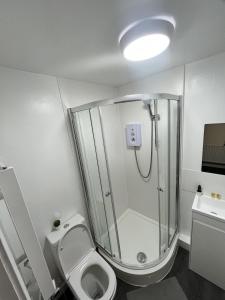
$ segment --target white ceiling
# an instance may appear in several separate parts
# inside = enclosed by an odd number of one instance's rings
[[[117,86],[186,62],[194,61],[225,50],[225,0],[220,0],[0,0],[0,65],[36,72]],[[173,40],[169,49],[161,55],[146,62],[128,62],[122,57],[118,45],[118,35],[130,23],[143,18],[156,15],[166,15],[175,17],[177,25]]]

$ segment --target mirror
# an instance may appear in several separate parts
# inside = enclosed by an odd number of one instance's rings
[[[206,172],[225,175],[225,123],[219,123],[217,124],[205,124],[204,129],[203,155],[202,156],[202,172]]]

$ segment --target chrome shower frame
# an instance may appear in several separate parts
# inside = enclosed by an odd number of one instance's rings
[[[179,180],[181,172],[180,167],[180,156],[181,116],[181,104],[182,96],[164,93],[160,93],[156,94],[141,94],[129,95],[112,99],[108,99],[97,101],[92,102],[68,109],[68,111],[73,138],[75,150],[79,165],[86,203],[89,221],[92,235],[93,235],[96,246],[110,259],[115,263],[125,268],[133,270],[143,270],[151,268],[157,266],[161,262],[168,256],[171,245],[172,245],[179,230],[179,206],[180,188],[180,184]],[[85,178],[84,168],[82,160],[80,147],[78,137],[78,130],[76,122],[74,121],[73,114],[82,111],[91,109],[97,107],[130,102],[141,101],[146,105],[150,105],[151,102],[155,103],[154,102],[158,100],[173,100],[178,102],[177,133],[177,167],[176,190],[176,229],[173,236],[173,238],[170,242],[169,235],[169,228],[168,231],[168,238],[167,249],[163,255],[160,255],[158,259],[142,266],[124,264],[121,258],[120,244],[119,237],[117,222],[116,218],[114,198],[112,192],[112,202],[114,223],[115,225],[116,237],[119,250],[119,260],[111,254],[100,245],[96,241],[95,235],[93,227],[93,219],[90,212],[90,199]],[[158,187],[159,216],[159,249],[161,246],[161,225],[160,217],[161,213],[160,208],[160,187]],[[111,182],[110,178],[107,154],[106,155],[106,163],[108,174],[109,179],[109,183]],[[103,140],[104,148],[105,150],[104,135]],[[168,200],[168,210],[169,208],[169,198]],[[156,117],[156,124],[158,120]],[[160,250],[159,254],[162,252]],[[101,114],[100,119],[101,121]],[[169,219],[168,222],[169,225]]]

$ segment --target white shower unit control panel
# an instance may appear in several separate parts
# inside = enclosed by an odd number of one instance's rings
[[[141,135],[141,124],[139,123],[130,123],[126,125],[126,138],[127,146],[130,147],[140,147],[141,145],[142,140]]]

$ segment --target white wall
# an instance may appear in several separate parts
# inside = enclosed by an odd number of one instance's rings
[[[222,194],[225,199],[225,176],[201,172],[203,142],[204,124],[211,123],[225,123],[225,117],[225,53],[224,53],[196,62],[186,65],[185,95],[184,118],[183,153],[183,181],[182,186],[183,190],[181,196],[181,231],[185,234],[190,235],[191,221],[191,208],[196,188],[198,184],[202,184],[204,191],[209,194],[214,191]]]
[[[179,66],[181,67],[174,68],[167,71],[150,76],[141,80],[129,83],[126,85],[120,87],[119,89],[119,93],[120,95],[140,93],[166,93],[179,94],[177,95],[183,94],[183,66]]]
[[[52,218],[55,211],[61,212],[63,216],[69,215],[76,210],[83,211],[82,196],[78,175],[74,171],[72,158],[73,154],[68,140],[68,136],[57,86],[55,78],[47,76],[12,70],[4,68],[0,68],[0,99],[1,103],[0,120],[1,159],[9,166],[13,166],[19,181],[26,202],[28,206],[37,232],[43,246],[45,234],[50,230]]]
[[[156,199],[157,195],[156,159],[155,147],[153,145],[153,162],[150,182],[144,182],[138,172],[135,160],[135,155],[133,147],[128,148],[126,142],[125,129],[127,124],[132,123],[141,123],[142,143],[141,148],[136,151],[139,164],[143,174],[147,174],[150,165],[151,133],[151,124],[148,111],[142,102],[134,102],[132,103],[128,103],[120,104],[121,120],[121,131],[123,135],[123,143],[126,181],[127,182],[128,202],[129,208],[130,208],[146,216],[155,220],[158,220],[158,207]]]
[[[45,237],[51,230],[53,217],[55,212],[59,212],[64,220],[71,216],[77,212],[86,215],[83,193],[79,172],[78,165],[76,160],[67,122],[65,116],[65,105],[61,102],[59,90],[56,78],[49,76],[31,73],[0,67],[0,139],[1,143],[0,152],[0,160],[9,166],[13,166],[31,215],[32,220],[42,246],[44,247]],[[65,104],[69,106],[74,106],[86,102],[114,96],[115,89],[98,85],[63,79],[58,81],[61,85],[61,95]]]
[[[98,100],[114,98],[117,96],[117,89],[108,86],[97,84],[88,83],[84,82],[67,79],[61,78],[58,79],[58,80],[62,97],[64,103],[67,108],[73,107],[94,101]]]

